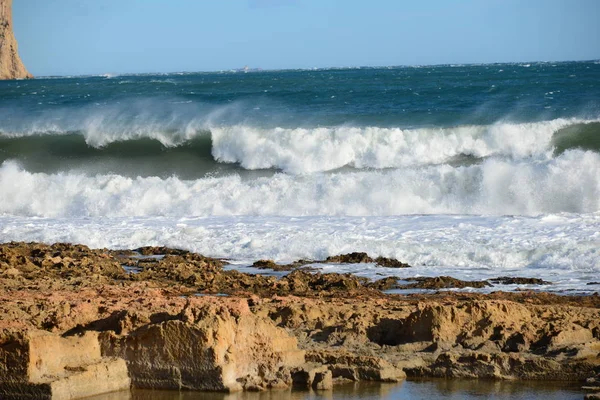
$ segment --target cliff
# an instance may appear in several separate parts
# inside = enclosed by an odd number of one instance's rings
[[[12,0],[0,0],[0,79],[16,79],[33,78],[33,76],[27,71],[18,54],[18,46],[13,31],[11,6],[12,8]]]

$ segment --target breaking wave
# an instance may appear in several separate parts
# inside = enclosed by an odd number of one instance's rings
[[[534,215],[542,213],[575,212],[595,212],[600,210],[600,153],[570,149],[556,158],[532,162],[506,159],[490,158],[479,164],[459,167],[444,165],[377,171],[300,175],[276,174],[269,178],[244,179],[238,175],[205,178],[187,181],[174,177],[163,179],[156,177],[129,178],[118,175],[89,175],[72,172],[52,174],[27,172],[15,161],[5,161],[0,168],[0,215],[49,217],[124,216],[159,216],[178,217],[232,215],[279,215],[283,216],[322,215],[382,216],[404,214],[449,214]]]
[[[182,170],[176,166],[184,159],[186,168],[190,167],[190,157],[204,159],[194,176],[200,177],[214,169],[205,162],[235,164],[246,170],[272,169],[294,174],[303,174],[335,170],[347,166],[359,169],[376,169],[399,168],[450,163],[458,166],[466,160],[470,163],[490,157],[509,158],[513,160],[547,160],[568,150],[578,148],[600,152],[600,122],[565,119],[528,123],[498,123],[490,125],[475,125],[440,128],[420,128],[410,129],[348,126],[305,128],[260,128],[241,124],[224,126],[211,124],[206,121],[181,119],[167,123],[154,121],[150,117],[143,126],[105,119],[78,130],[63,129],[56,126],[33,127],[26,131],[0,131],[0,162],[10,159],[30,160],[40,153],[50,163],[59,164],[60,159],[108,159],[130,161],[138,157],[140,162],[167,164],[173,168],[158,176],[167,176]]]

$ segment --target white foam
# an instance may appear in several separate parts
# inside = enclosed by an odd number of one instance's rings
[[[404,129],[396,128],[342,126],[313,128],[257,128],[250,125],[223,125],[216,122],[236,118],[241,106],[233,104],[216,109],[203,109],[197,104],[174,104],[179,101],[164,102],[159,105],[154,101],[139,100],[126,106],[118,105],[87,106],[77,110],[53,110],[51,115],[37,117],[10,115],[11,110],[0,110],[0,119],[5,115],[7,121],[0,130],[2,137],[19,137],[43,134],[65,134],[80,131],[87,144],[99,148],[114,142],[148,138],[156,140],[168,147],[178,146],[211,130],[213,146],[212,153],[218,161],[238,164],[247,169],[277,168],[287,173],[300,174],[334,170],[345,166],[379,169],[445,163],[464,155],[476,157],[502,156],[517,159],[529,158],[544,159],[552,157],[552,136],[559,130],[572,124],[593,122],[597,120],[561,119],[522,124],[500,122],[492,125],[470,125],[453,127]]]
[[[166,179],[155,177],[133,179],[117,175],[101,175],[91,176],[75,172],[51,174],[33,173],[23,170],[16,162],[6,161],[0,168],[0,216],[83,217],[166,216],[170,217],[240,215],[280,215],[284,216],[325,215],[377,216],[405,214],[448,214],[533,215],[545,213],[570,212],[584,213],[600,211],[600,154],[588,151],[570,150],[554,159],[534,162],[488,159],[481,164],[464,167],[443,165],[380,171],[365,171],[346,173],[320,173],[308,175],[277,174],[267,178],[245,179],[235,175],[186,181],[173,177]]]
[[[487,126],[462,126],[451,128],[433,128],[409,129],[370,127],[364,128],[342,126],[333,128],[259,129],[243,125],[224,127],[212,127],[213,155],[218,161],[241,164],[246,169],[278,168],[288,173],[308,173],[332,170],[345,166],[360,168],[391,168],[415,165],[438,164],[448,162],[461,155],[467,155],[476,157],[503,156],[519,159],[530,157],[543,158],[551,157],[553,133],[579,121],[568,119],[557,119],[550,121],[518,124],[500,123]]]
[[[507,275],[543,278],[554,283],[543,290],[560,290],[597,291],[599,287],[585,285],[591,281],[596,281],[600,270],[600,213],[587,214],[559,214],[534,217],[441,215],[372,217],[259,217],[253,216],[185,218],[143,217],[46,218],[0,217],[0,243],[7,240],[82,243],[92,247],[131,248],[147,245],[163,245],[196,251],[206,255],[236,260],[239,267],[260,259],[273,259],[280,262],[289,262],[300,258],[319,259],[332,255],[362,250],[373,256],[394,257],[410,264],[413,268],[401,269],[382,268],[363,264],[322,266],[326,272],[350,272],[370,278],[449,275],[460,279],[477,280]],[[500,285],[496,290],[512,288]]]

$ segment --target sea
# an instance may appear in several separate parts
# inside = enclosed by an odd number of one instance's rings
[[[545,290],[550,292],[592,294],[600,288],[600,61],[341,68],[264,71],[240,70],[214,72],[53,77],[0,82],[0,242],[15,241],[69,242],[116,249],[155,245],[181,248],[228,259],[237,270],[252,271],[251,262],[264,258],[286,263],[298,259],[320,260],[332,255],[356,251],[398,259],[413,266],[405,269],[382,268],[372,264],[316,264],[323,272],[348,272],[375,279],[387,276],[409,277],[447,275],[472,281],[503,276],[538,277],[553,283],[545,286],[505,285],[476,290]]]

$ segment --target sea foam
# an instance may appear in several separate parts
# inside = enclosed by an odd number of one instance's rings
[[[27,172],[14,161],[4,162],[0,169],[0,215],[52,217],[119,216],[162,216],[177,217],[233,215],[327,215],[378,216],[404,214],[453,214],[534,215],[544,213],[571,212],[586,213],[600,211],[600,154],[590,151],[570,150],[555,158],[536,162],[491,158],[480,164],[460,167],[439,165],[379,171],[364,171],[345,173],[319,173],[308,175],[277,174],[268,178],[244,179],[238,175],[205,178],[187,181],[174,177],[163,179],[157,177],[129,178],[117,175],[90,175],[74,172],[51,174]]]
[[[559,119],[550,121],[523,124],[501,123],[485,126],[462,126],[447,128],[432,128],[410,129],[370,127],[363,128],[344,126],[331,128],[259,129],[246,126],[212,127],[213,155],[217,161],[236,163],[247,169],[277,168],[289,173],[307,173],[332,170],[346,166],[381,169],[430,164],[439,164],[450,161],[459,156],[471,156],[477,158],[493,156],[504,156],[518,159],[530,157],[545,157],[551,156],[553,135],[561,128],[580,122],[576,120]]]

